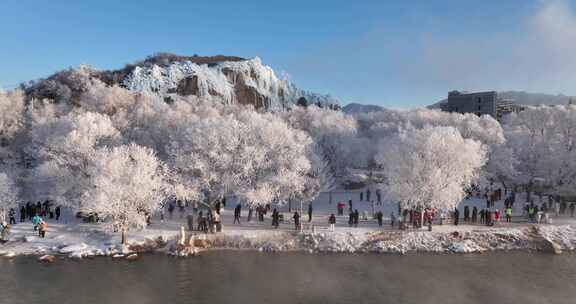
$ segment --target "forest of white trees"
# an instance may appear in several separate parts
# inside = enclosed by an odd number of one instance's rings
[[[449,210],[462,200],[466,189],[473,183],[489,181],[522,191],[544,191],[549,195],[576,196],[576,106],[536,107],[505,117],[502,124],[490,117],[449,113],[426,109],[385,111],[351,115],[314,106],[290,108],[275,112],[258,111],[246,106],[226,104],[217,98],[183,97],[167,104],[161,97],[134,92],[82,76],[79,69],[77,80],[83,94],[67,100],[30,100],[19,90],[0,92],[0,212],[27,201],[50,200],[79,211],[96,212],[112,230],[123,231],[144,226],[144,216],[158,211],[164,201],[175,198],[196,201],[208,207],[226,196],[233,196],[245,204],[284,204],[289,200],[312,201],[322,192],[339,187],[355,172],[366,172],[364,182],[377,186],[389,201],[403,202],[405,206],[426,206]]]

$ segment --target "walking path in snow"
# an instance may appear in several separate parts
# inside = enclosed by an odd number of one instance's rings
[[[11,241],[0,246],[0,255],[39,254],[59,252],[65,254],[86,251],[104,253],[120,243],[120,234],[106,232],[100,224],[85,223],[74,217],[69,211],[64,213],[60,221],[47,219],[49,229],[45,239],[40,238],[30,222],[18,223],[12,227]],[[257,217],[255,211],[251,222],[246,222],[248,212],[247,207],[243,207],[242,212],[241,225],[233,224],[233,210],[236,205],[233,200],[228,200],[228,205],[221,211],[223,227],[222,235],[256,237],[261,234],[270,236],[274,232],[291,232],[295,231],[291,213],[287,205],[279,208],[285,219],[277,230],[271,226],[271,211],[266,216],[264,222],[257,222]],[[391,212],[397,213],[397,205],[391,204],[375,205],[375,211],[382,211],[385,216],[385,222],[383,227],[378,227],[377,221],[371,218],[372,206],[371,202],[355,200],[353,208],[359,210],[361,216],[358,228],[348,227],[348,215],[338,216],[335,233],[341,235],[359,235],[379,231],[399,233],[397,227],[390,227],[389,216]],[[182,226],[187,227],[186,216],[193,209],[189,207],[182,213],[176,208],[170,220],[169,214],[165,214],[166,221],[161,222],[159,216],[153,217],[151,225],[147,229],[140,231],[129,231],[128,238],[129,243],[141,243],[148,239],[155,239],[161,236],[166,240],[176,237],[180,232]],[[345,193],[332,194],[332,203],[327,199],[329,194],[324,194],[313,203],[313,221],[308,223],[307,210],[307,205],[302,208],[301,221],[305,231],[309,231],[314,225],[314,230],[319,233],[328,232],[328,216],[332,213],[336,214],[336,203],[341,200],[347,205],[347,201],[350,195]],[[522,214],[523,204],[517,202],[514,207],[513,223],[502,222],[493,227],[477,224],[467,224],[460,220],[461,225],[455,226],[449,221],[442,225],[434,225],[433,232],[451,232],[490,231],[499,230],[504,231],[531,225]],[[470,199],[462,202],[459,206],[460,211],[466,205],[481,208],[485,207],[485,200],[479,199]],[[576,220],[568,216],[563,216],[554,219],[554,225],[576,225]],[[498,201],[495,207],[503,210],[503,201]],[[299,211],[300,205],[294,204],[292,212]],[[363,219],[364,210],[368,215],[368,220]],[[197,218],[194,216],[194,225],[197,226]]]

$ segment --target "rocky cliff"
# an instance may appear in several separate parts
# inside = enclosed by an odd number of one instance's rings
[[[199,56],[181,56],[163,53],[152,56],[144,60],[118,70],[106,71],[100,71],[84,67],[62,71],[44,79],[26,85],[26,92],[29,97],[73,100],[86,89],[83,84],[88,82],[85,78],[95,78],[109,85],[117,85],[133,91],[159,95],[169,102],[178,95],[183,96],[216,97],[226,103],[239,103],[269,110],[281,109],[293,104],[306,105],[315,104],[322,107],[339,108],[339,102],[328,95],[315,94],[298,88],[286,79],[279,79],[271,67],[262,64],[260,58],[246,59],[238,57],[222,56],[203,57]]]

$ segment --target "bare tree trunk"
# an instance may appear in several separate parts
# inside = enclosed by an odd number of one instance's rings
[[[125,229],[122,229],[121,236],[121,243],[122,245],[126,245],[127,242],[126,237],[126,233]]]

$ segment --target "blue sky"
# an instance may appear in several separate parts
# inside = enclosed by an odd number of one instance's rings
[[[534,1],[526,0],[473,1],[463,0],[429,1],[343,1],[337,0],[277,1],[269,0],[247,1],[129,1],[3,0],[0,7],[0,87],[11,87],[23,81],[44,77],[55,71],[80,64],[90,64],[98,69],[118,68],[158,51],[205,55],[223,54],[250,57],[259,56],[278,73],[286,72],[299,87],[336,96],[344,103],[353,102],[369,103],[392,107],[410,107],[426,105],[442,98],[452,89],[481,90],[523,90],[556,94],[560,93],[576,95],[576,54],[576,20],[573,3],[567,0]]]

